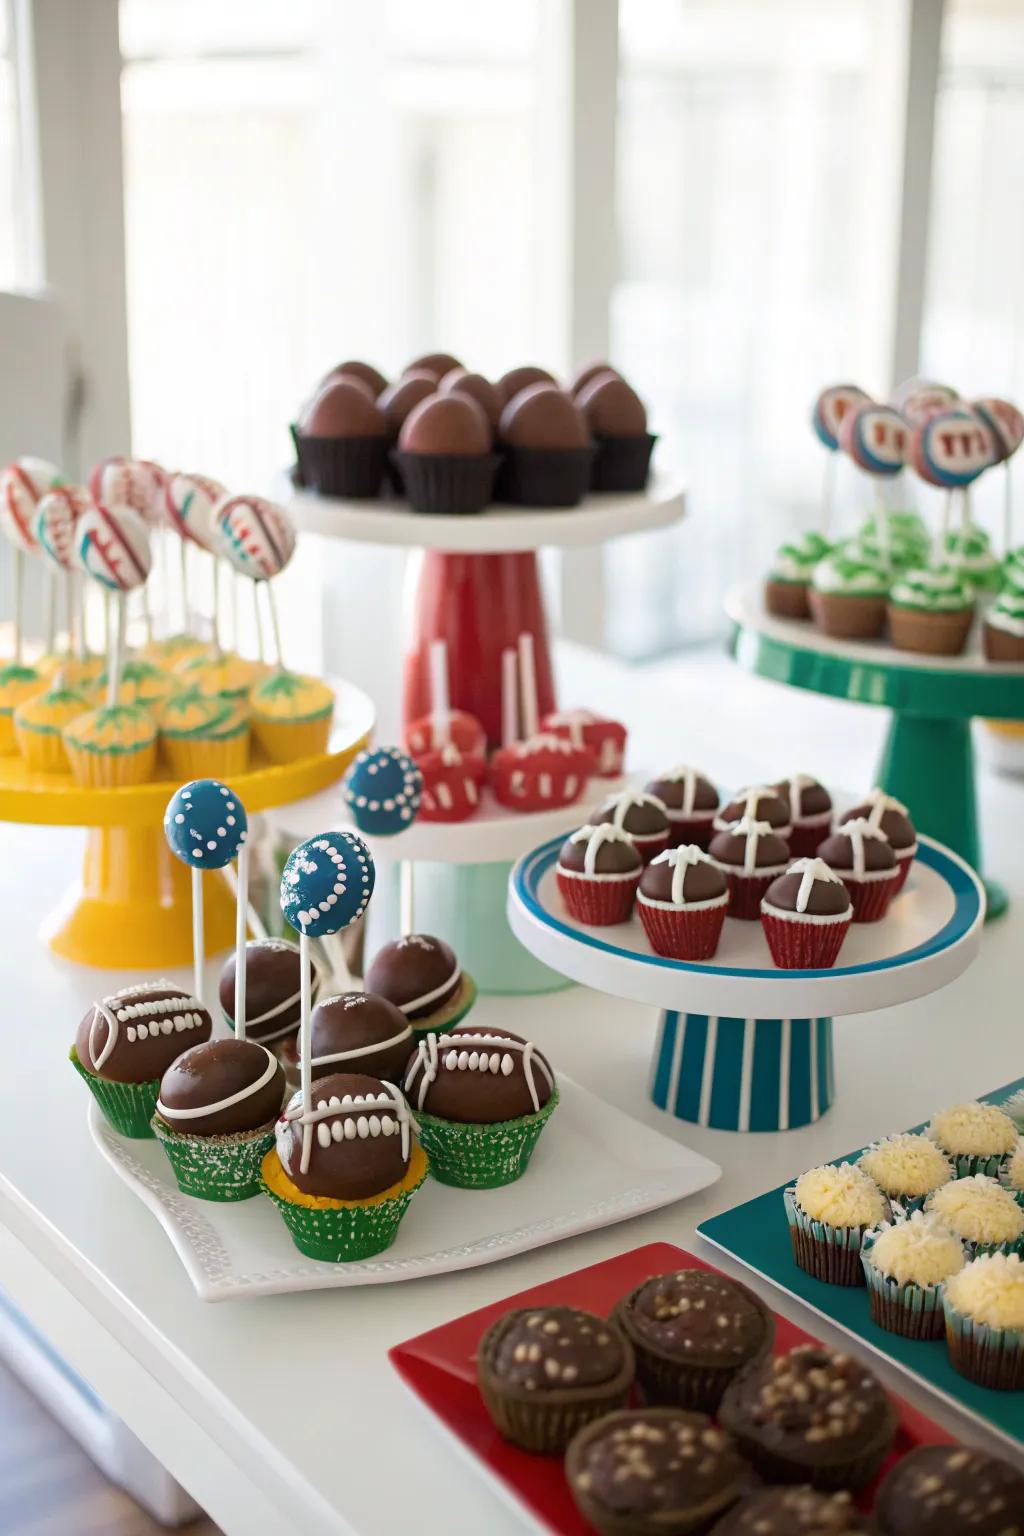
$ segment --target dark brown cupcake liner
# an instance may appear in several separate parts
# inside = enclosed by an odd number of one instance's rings
[[[1019,1391],[1024,1389],[1024,1347],[1019,1334],[1011,1330],[1001,1330],[977,1323],[957,1311],[947,1299],[945,1303],[944,1329],[950,1362],[958,1373],[980,1386],[1001,1391]]]
[[[872,1320],[886,1331],[911,1339],[924,1340],[942,1339],[944,1333],[944,1320],[941,1306],[929,1311],[916,1310],[909,1305],[903,1294],[903,1288],[869,1286],[869,1309]]]
[[[296,430],[294,436],[302,482],[323,495],[360,499],[373,499],[380,496],[387,465],[388,441],[386,437],[334,438],[306,436]]]
[[[589,487],[594,448],[590,446],[579,449],[533,449],[509,447],[504,450],[495,485],[495,499],[511,504],[544,507],[571,507],[579,503]]]
[[[611,1316],[632,1346],[636,1361],[636,1376],[646,1402],[715,1414],[726,1389],[737,1376],[762,1360],[771,1351],[775,1332],[774,1318],[757,1296],[738,1282],[733,1282],[754,1306],[765,1321],[765,1333],[761,1345],[745,1360],[729,1367],[711,1366],[657,1350],[630,1326],[629,1306],[642,1286],[637,1287],[617,1304]]]
[[[410,507],[416,512],[437,515],[470,515],[480,513],[493,499],[496,472],[500,461],[496,455],[416,454],[393,450],[390,456],[391,465],[398,469]]]
[[[291,470],[290,477],[293,485],[301,489],[305,485],[301,467],[298,461],[299,457],[298,428],[293,422],[289,427],[289,432],[296,452],[296,462]]]
[[[749,1435],[729,1417],[722,1419],[722,1424],[734,1438],[741,1453],[767,1483],[808,1484],[820,1492],[856,1491],[869,1485],[878,1474],[889,1450],[896,1431],[896,1420],[890,1406],[884,1426],[875,1438],[855,1456],[828,1464],[820,1464],[788,1457],[765,1446],[754,1435]]]
[[[1024,636],[1018,636],[995,625],[985,622],[982,627],[983,645],[986,658],[994,662],[1007,662],[1018,663],[1024,661]]]
[[[844,1247],[822,1241],[800,1226],[790,1226],[790,1236],[794,1260],[801,1269],[816,1278],[830,1284],[848,1287],[864,1287],[866,1283],[860,1259],[860,1247]]]
[[[615,492],[620,493],[639,492],[645,488],[649,477],[651,455],[657,439],[654,434],[646,433],[636,437],[621,437],[601,436],[595,437],[595,450],[591,472],[590,489],[599,493]]]

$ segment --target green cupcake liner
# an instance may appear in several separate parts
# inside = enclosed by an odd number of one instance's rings
[[[998,1390],[1024,1390],[1024,1331],[997,1328],[979,1322],[961,1313],[946,1299],[944,1305],[945,1330],[950,1362],[959,1373],[980,1385]]]
[[[830,1284],[852,1287],[865,1285],[864,1273],[860,1260],[860,1252],[865,1235],[873,1229],[862,1226],[839,1228],[809,1217],[796,1200],[795,1186],[789,1186],[783,1193],[794,1259],[798,1266],[816,1278]]]
[[[152,1139],[153,1133],[150,1122],[155,1110],[159,1093],[160,1081],[156,1079],[140,1083],[122,1083],[103,1078],[85,1069],[78,1059],[76,1048],[72,1046],[68,1056],[76,1071],[85,1082],[109,1123],[120,1134],[131,1139]]]
[[[998,1177],[1004,1159],[1002,1155],[979,1156],[975,1155],[958,1155],[949,1153],[940,1146],[940,1150],[953,1163],[955,1178],[959,1180],[979,1174],[994,1178]]]
[[[458,1187],[480,1189],[495,1188],[514,1182],[525,1172],[539,1137],[560,1098],[555,1087],[550,1098],[540,1111],[514,1120],[485,1124],[465,1124],[444,1119],[414,1110],[421,1143],[429,1158],[431,1175],[440,1182]]]
[[[181,1192],[197,1198],[224,1203],[242,1201],[257,1196],[261,1190],[261,1169],[263,1158],[275,1143],[274,1124],[250,1132],[206,1137],[178,1133],[169,1127],[157,1112],[149,1122],[169,1161]]]
[[[288,1201],[279,1196],[261,1179],[261,1187],[277,1207],[297,1248],[311,1259],[334,1263],[355,1261],[370,1258],[392,1246],[410,1201],[427,1174],[424,1167],[423,1177],[416,1184],[393,1197],[372,1204],[316,1208]]]

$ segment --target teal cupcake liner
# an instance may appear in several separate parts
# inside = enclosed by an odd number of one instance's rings
[[[1024,1233],[1019,1238],[1003,1243],[981,1243],[969,1239],[961,1238],[966,1255],[970,1259],[998,1254],[1004,1254],[1008,1256],[1016,1254],[1024,1257]]]
[[[868,1232],[863,1239],[860,1257],[869,1297],[871,1318],[885,1330],[908,1338],[926,1340],[942,1338],[944,1331],[943,1304],[944,1288],[941,1284],[925,1287],[912,1283],[901,1283],[877,1269],[868,1258],[877,1233]]]
[[[279,1196],[261,1179],[261,1187],[278,1209],[297,1249],[309,1258],[330,1263],[352,1262],[373,1257],[391,1247],[410,1202],[426,1175],[424,1167],[423,1176],[416,1184],[385,1200],[337,1207],[312,1207],[289,1201]]]
[[[794,1260],[801,1269],[826,1283],[849,1287],[862,1287],[866,1284],[860,1256],[864,1236],[873,1229],[862,1226],[839,1228],[810,1218],[797,1202],[794,1185],[784,1189],[783,1198],[789,1227]]]
[[[1024,1209],[1024,1189],[1018,1189],[1010,1182],[1008,1166],[1005,1162],[999,1171],[998,1178],[1000,1183],[1014,1198],[1019,1205]]]
[[[167,1156],[181,1192],[200,1199],[225,1203],[243,1201],[254,1197],[261,1192],[261,1169],[263,1158],[276,1141],[272,1122],[253,1131],[223,1136],[198,1136],[179,1133],[168,1126],[157,1112],[151,1120],[152,1130]]]
[[[103,1078],[83,1067],[78,1058],[76,1049],[73,1045],[68,1055],[73,1067],[86,1084],[110,1125],[121,1135],[133,1139],[152,1139],[153,1133],[150,1122],[156,1108],[160,1084],[159,1078],[140,1083],[122,1083]]]
[[[959,1373],[979,1385],[999,1390],[1024,1390],[1024,1331],[996,1328],[976,1321],[959,1312],[946,1297],[944,1301],[944,1318],[947,1346],[951,1363]]]
[[[556,1087],[541,1111],[514,1120],[485,1124],[465,1124],[414,1111],[421,1142],[428,1156],[431,1175],[440,1182],[463,1188],[485,1189],[499,1187],[514,1182],[525,1172],[540,1135],[558,1103],[559,1095]]]
[[[940,1148],[953,1165],[955,1178],[959,1180],[979,1174],[994,1178],[998,1176],[1004,1161],[1003,1155],[978,1156],[974,1155],[957,1155],[947,1152],[944,1148]]]

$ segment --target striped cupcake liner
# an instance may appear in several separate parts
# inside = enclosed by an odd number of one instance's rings
[[[999,1178],[1004,1161],[1003,1155],[984,1156],[968,1155],[958,1155],[950,1152],[936,1142],[940,1149],[953,1165],[955,1178],[959,1180],[980,1174],[994,1178]]]
[[[664,957],[693,961],[712,958],[717,949],[727,912],[728,900],[725,896],[716,906],[704,902],[698,907],[673,907],[646,902],[641,896],[637,901],[637,911],[647,937],[655,953]]]
[[[834,966],[852,922],[852,916],[839,917],[833,922],[801,921],[799,917],[791,916],[779,917],[767,901],[763,901],[761,907],[761,922],[774,963],[782,969],[825,969]]]
[[[392,1245],[410,1202],[426,1175],[425,1165],[421,1178],[389,1198],[334,1206],[310,1206],[287,1200],[276,1193],[263,1178],[261,1187],[278,1209],[296,1247],[306,1256],[319,1261],[335,1263],[359,1261],[383,1252]],[[272,1149],[263,1160],[275,1156]]]
[[[1005,1161],[1000,1167],[997,1177],[1000,1183],[1014,1198],[1020,1206],[1024,1207],[1024,1188],[1019,1188],[1011,1182],[1008,1165]]]
[[[944,1320],[947,1345],[951,1363],[960,1374],[979,1385],[1000,1390],[1024,1390],[1024,1331],[995,1328],[963,1315],[945,1297],[944,1304]]]
[[[503,1186],[515,1181],[525,1173],[537,1142],[559,1099],[557,1087],[540,1111],[514,1120],[487,1124],[465,1124],[414,1111],[421,1142],[428,1156],[431,1175],[440,1182],[458,1187],[483,1189]]]
[[[799,1267],[814,1277],[827,1283],[847,1287],[863,1287],[866,1283],[860,1257],[864,1236],[873,1229],[862,1226],[839,1228],[810,1218],[797,1203],[794,1185],[784,1189],[783,1195],[794,1259]]]
[[[86,1084],[110,1125],[121,1135],[134,1139],[152,1139],[153,1133],[150,1122],[156,1108],[160,1084],[159,1078],[139,1083],[122,1083],[103,1078],[85,1069],[78,1059],[76,1050],[73,1045],[68,1056],[76,1071]]]
[[[167,1156],[181,1192],[197,1198],[224,1203],[243,1201],[255,1197],[261,1191],[261,1169],[263,1158],[274,1144],[275,1138],[273,1123],[255,1130],[226,1136],[198,1136],[179,1133],[170,1128],[157,1112],[151,1119],[152,1130]]]
[[[575,920],[590,926],[608,926],[628,921],[632,913],[640,876],[639,871],[624,875],[620,878],[588,877],[580,875],[568,875],[559,870],[556,875],[559,892],[571,917]]]
[[[871,1263],[868,1256],[875,1239],[875,1233],[867,1233],[862,1243],[861,1261],[869,1296],[869,1307],[872,1320],[885,1330],[912,1339],[930,1340],[942,1338],[944,1331],[943,1308],[944,1286],[940,1285],[924,1287],[911,1283],[901,1283],[884,1274]]]

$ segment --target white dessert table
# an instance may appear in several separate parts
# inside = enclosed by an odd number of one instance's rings
[[[91,1148],[82,1089],[65,1058],[75,1024],[87,1001],[113,979],[64,964],[34,943],[35,926],[77,851],[76,834],[5,827],[0,872],[0,972],[6,1069],[0,1082],[0,1283],[12,1301],[229,1535],[386,1536],[409,1529],[421,1536],[515,1536],[521,1518],[464,1468],[404,1390],[385,1359],[388,1346],[489,1301],[647,1241],[663,1239],[700,1249],[693,1228],[704,1218],[772,1186],[796,1170],[923,1117],[944,1102],[987,1090],[1020,1074],[1018,954],[1024,935],[1024,902],[1015,901],[1005,922],[986,930],[978,962],[937,996],[846,1021],[837,1041],[837,1063],[850,1087],[824,1119],[801,1130],[749,1139],[676,1122],[649,1103],[644,1081],[658,1010],[576,988],[544,999],[485,998],[474,1017],[522,1030],[524,1009],[532,1009],[532,1032],[560,1066],[597,1094],[722,1164],[726,1175],[713,1189],[667,1211],[457,1275],[359,1291],[323,1292],[209,1306],[199,1302],[157,1224]],[[871,713],[774,688],[709,655],[638,674],[563,648],[559,660],[576,695],[599,697],[610,711],[651,723],[635,735],[636,762],[695,759],[728,785],[765,773],[804,769],[854,788],[867,781],[877,744]],[[1017,850],[1024,832],[1024,791],[981,775],[986,822],[1000,833],[987,852],[992,873],[1024,897]],[[807,1323],[801,1308],[772,1292],[772,1303]]]

